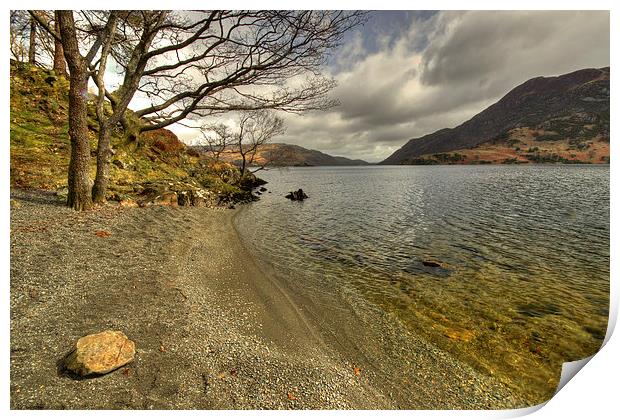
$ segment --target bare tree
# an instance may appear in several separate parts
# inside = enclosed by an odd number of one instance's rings
[[[245,111],[240,113],[239,118],[239,126],[238,130],[234,135],[237,150],[241,156],[241,166],[240,170],[242,178],[246,173],[247,167],[253,164],[258,149],[276,136],[284,133],[285,131],[283,120],[271,111],[265,110],[260,110],[256,111]]]
[[[73,12],[58,11],[60,35],[34,13],[30,13],[55,39],[61,42],[75,89],[69,91],[72,97],[80,88],[85,93],[88,77],[92,77],[99,90],[97,105],[100,127],[97,157],[97,174],[92,194],[95,202],[104,202],[109,177],[111,129],[119,122],[127,129],[135,125],[138,132],[158,129],[189,119],[198,119],[229,111],[275,109],[293,112],[328,108],[336,103],[325,96],[334,85],[334,81],[321,73],[329,50],[340,44],[343,34],[364,20],[361,12],[323,11],[247,11],[160,12],[140,11],[112,12],[77,12],[81,19],[81,26],[76,26]],[[77,209],[90,207],[91,203],[82,197],[87,188],[88,173],[82,164],[69,167],[69,205]],[[81,102],[75,97],[70,102],[70,130],[73,149],[88,144],[86,130],[77,129],[86,119],[86,99]],[[110,92],[104,84],[105,62],[111,56],[123,76],[123,81],[116,91]],[[124,112],[137,91],[150,100],[150,105],[135,112],[136,120],[130,125]],[[89,48],[86,57],[80,54],[78,35]],[[112,116],[103,111],[104,97],[111,103]],[[85,160],[83,149],[71,162]],[[79,190],[79,199],[77,204],[73,193]],[[98,63],[92,62],[99,53]]]
[[[130,100],[136,90],[151,101],[151,106],[133,112],[139,119],[130,124],[123,118],[127,102],[117,101],[114,94],[106,93],[114,111],[120,115],[120,121],[126,129],[132,127],[140,132],[162,128],[189,119],[198,119],[229,111],[268,109],[277,109],[292,112],[328,108],[336,103],[325,96],[335,84],[333,80],[324,76],[322,70],[328,52],[340,43],[344,32],[364,21],[362,12],[322,11],[197,11],[193,12],[130,12],[121,23],[122,42],[115,42],[110,53],[125,73],[123,83],[116,93],[123,92]],[[94,193],[95,201],[103,201],[110,163],[109,159],[98,159],[98,169]]]
[[[67,51],[68,46],[74,41],[78,44],[78,30],[73,19],[73,12],[56,11],[61,37],[35,13],[31,13],[61,45],[70,71],[70,81],[74,80],[73,73],[77,72],[80,78],[86,76],[85,85],[91,77],[97,86],[96,115],[99,125],[97,149],[97,169],[94,184],[88,179],[90,187],[85,181],[81,188],[93,197],[85,200],[87,209],[93,203],[104,203],[109,180],[110,159],[113,154],[111,147],[111,131],[123,119],[129,103],[134,96],[147,61],[142,60],[144,51],[148,50],[168,12],[129,11],[119,12],[79,12],[83,23],[79,31],[90,36],[93,41],[87,57],[81,57],[78,50]],[[106,89],[104,78],[108,62],[115,48],[126,48],[126,69],[122,85],[115,92],[111,93]],[[128,49],[127,35],[130,31],[134,34],[135,48]],[[106,97],[112,106],[112,114],[105,111],[105,101]],[[63,25],[69,18],[72,23],[72,28],[63,30]],[[88,144],[87,132],[84,132],[81,144]],[[73,178],[74,167],[69,167],[69,183]],[[76,208],[71,199],[71,187],[69,187],[69,205]],[[84,88],[84,100],[88,97]],[[82,119],[86,120],[86,108]],[[70,99],[70,122],[72,108]],[[86,179],[87,173],[79,177]]]
[[[46,28],[41,26],[40,21],[44,22],[51,27],[53,26],[59,39],[59,34],[55,17],[53,12],[49,11],[36,11],[37,18],[34,18],[31,13],[25,10],[11,11],[10,18],[11,54],[15,60],[22,62],[27,60],[30,64],[34,64],[44,67],[49,66],[53,61],[55,69],[58,75],[66,75],[66,65],[63,54],[61,44],[47,32]],[[62,68],[62,73],[58,72]]]
[[[93,200],[97,203],[104,203],[109,180],[110,163],[113,152],[111,145],[111,130],[123,119],[128,106],[138,88],[141,77],[148,62],[144,55],[150,48],[153,41],[162,29],[162,25],[166,23],[169,12],[165,11],[128,11],[124,12],[113,12],[108,19],[119,23],[118,31],[112,33],[107,43],[103,45],[99,60],[99,65],[97,69],[93,69],[94,79],[98,89],[97,112],[97,117],[100,127],[98,135],[97,164],[97,171],[93,191]],[[126,68],[121,86],[111,94],[107,92],[104,82],[107,60],[113,53],[117,58],[122,57],[120,61]],[[112,115],[107,115],[104,111],[104,102],[106,97],[110,100],[112,107]],[[124,56],[114,52],[114,47],[124,49]],[[135,44],[128,51],[127,47],[132,46],[130,33],[134,33]]]
[[[227,125],[223,124],[211,124],[203,126],[201,133],[210,153],[215,161],[219,161],[221,153],[222,153],[233,144],[233,133]]]
[[[139,128],[143,131],[161,128],[188,119],[207,117],[222,112],[259,109],[274,109],[296,112],[328,108],[336,103],[325,96],[335,85],[333,80],[323,75],[322,69],[329,51],[340,44],[343,34],[363,21],[364,15],[360,12],[326,11],[219,11],[215,12],[196,12],[189,17],[185,16],[186,24],[177,14],[175,41],[148,53],[151,63],[146,70],[139,90],[151,100],[151,105],[135,112],[146,123]]]
[[[69,168],[68,200],[67,205],[77,210],[89,209],[92,205],[92,184],[89,173],[90,153],[90,147],[88,139],[87,117],[88,83],[90,75],[89,68],[102,43],[107,45],[116,23],[113,14],[91,47],[86,56],[81,56],[77,36],[77,32],[72,11],[58,11],[60,33],[63,50],[70,71],[69,106],[69,133],[71,140],[72,150]]]

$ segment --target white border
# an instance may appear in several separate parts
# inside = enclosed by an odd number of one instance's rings
[[[618,383],[620,347],[616,336],[610,339],[597,355],[542,408],[529,415],[533,419],[581,418],[586,416],[594,418],[610,418],[618,414]],[[617,38],[617,12],[613,6],[618,2],[591,0],[587,2],[571,0],[559,2],[528,0],[495,2],[487,1],[421,0],[412,2],[394,1],[371,2],[365,1],[327,1],[323,0],[307,1],[262,1],[258,2],[232,0],[224,2],[205,2],[203,7],[270,9],[282,8],[311,9],[360,9],[393,10],[406,9],[431,10],[478,9],[503,10],[524,9],[535,10],[562,9],[585,10],[611,10],[611,68],[615,71],[614,45],[618,45]],[[248,416],[273,418],[288,417],[302,418],[354,416],[364,418],[383,416],[407,418],[487,418],[510,417],[527,414],[533,410],[494,411],[493,412],[475,411],[448,412],[444,411],[384,411],[260,412],[236,411],[194,412],[113,412],[113,416],[145,416],[163,418],[171,415],[186,417],[217,417],[244,418]],[[9,411],[9,266],[8,262],[9,250],[9,149],[8,134],[9,108],[4,106],[1,120],[3,136],[0,157],[3,176],[0,186],[4,199],[1,204],[2,220],[0,227],[2,235],[3,281],[2,296],[5,310],[2,314],[3,337],[1,373],[3,378],[1,395],[3,411]],[[202,2],[182,0],[177,0],[173,3],[160,1],[134,2],[111,0],[104,3],[80,1],[26,1],[7,5],[1,22],[5,43],[8,38],[8,7],[40,9],[49,9],[51,4],[60,9],[93,8],[158,8],[195,9],[200,7]],[[618,178],[612,158],[611,177],[611,255],[618,255],[617,239],[619,231],[617,226],[618,204]],[[90,416],[108,418],[112,413],[103,411],[77,412],[9,412],[14,417],[44,417],[60,415],[74,417]],[[617,318],[618,298],[618,282],[614,278],[618,272],[618,260],[612,258],[610,270],[612,281],[610,322],[614,325]],[[617,113],[617,90],[613,81],[611,86],[611,125],[612,137],[618,122]],[[7,60],[1,70],[2,90],[4,105],[8,103],[9,73]],[[612,150],[617,141],[613,139]]]

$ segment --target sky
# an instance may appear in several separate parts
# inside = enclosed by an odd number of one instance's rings
[[[533,77],[558,75],[584,68],[610,66],[609,11],[379,11],[370,13],[366,24],[347,34],[341,47],[332,53],[325,70],[339,83],[330,95],[341,103],[330,110],[299,115],[283,114],[288,131],[272,141],[295,144],[330,154],[376,162],[386,158],[410,139],[462,123],[498,100],[513,88]],[[180,126],[171,128],[185,141],[192,144],[198,137],[196,132]]]

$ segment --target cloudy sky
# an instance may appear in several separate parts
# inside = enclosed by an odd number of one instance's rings
[[[609,66],[609,12],[509,11],[434,12],[404,11],[371,12],[368,23],[348,35],[343,46],[331,56],[328,71],[339,83],[333,94],[341,104],[330,111],[303,115],[284,115],[287,133],[273,140],[320,150],[326,153],[375,162],[384,159],[410,139],[447,127],[453,127],[470,118],[499,99],[517,85],[533,77],[558,75],[583,68]],[[197,133],[172,128],[186,141],[191,142]]]

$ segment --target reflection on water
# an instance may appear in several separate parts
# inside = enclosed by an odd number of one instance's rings
[[[403,324],[479,370],[493,375],[534,399],[546,398],[555,389],[562,362],[587,357],[599,348],[606,331],[609,294],[609,166],[452,166],[295,168],[260,172],[270,191],[241,215],[238,227],[242,236],[254,247],[260,260],[267,261],[280,273],[293,281],[300,293],[320,299],[343,284],[354,288],[361,296],[399,317]],[[311,197],[304,202],[289,202],[283,195],[301,187]],[[429,267],[422,262],[431,259],[442,263],[440,267]]]

